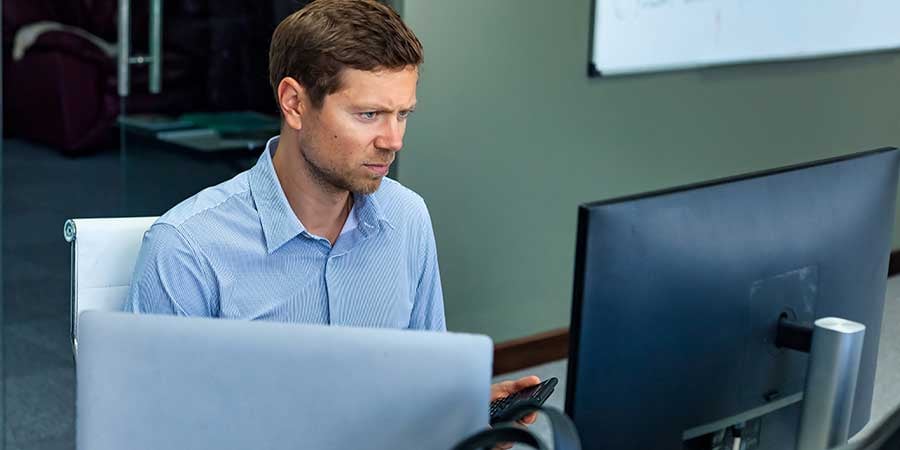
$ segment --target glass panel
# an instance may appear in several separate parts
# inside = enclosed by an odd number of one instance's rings
[[[150,65],[132,65],[130,91],[122,106],[121,127],[122,170],[124,183],[123,214],[129,216],[162,214],[174,205],[204,188],[221,182],[252,166],[269,137],[278,134],[280,124],[267,76],[267,55],[271,33],[282,17],[299,7],[296,1],[264,3],[246,0],[215,1],[184,0],[164,2],[162,13],[162,77],[160,94],[149,93]],[[149,34],[152,0],[132,1],[131,22],[132,57],[148,54],[153,39]]]
[[[254,0],[165,0],[162,4],[162,92],[149,94],[149,67],[144,57],[149,53],[150,0],[134,0],[130,5],[131,66],[128,97],[118,95],[117,41],[118,0],[60,2],[53,0],[3,0],[3,133],[0,150],[0,266],[3,284],[0,293],[0,373],[0,401],[4,414],[2,448],[75,448],[75,374],[70,329],[71,266],[70,244],[63,239],[63,225],[66,219],[160,214],[200,189],[220,182],[251,166],[268,136],[277,134],[278,122],[267,80],[268,42],[277,22],[303,4],[292,0],[261,2]],[[27,39],[13,51],[16,36],[31,36],[31,45]]]
[[[279,21],[308,2],[300,0],[166,0],[161,3],[161,93],[150,93],[151,0],[129,0],[129,57],[128,96],[119,96],[118,42],[119,0],[63,2],[55,0],[2,0],[2,116],[0,132],[0,343],[0,423],[5,431],[0,447],[71,449],[75,446],[75,366],[71,339],[72,255],[62,232],[66,219],[160,214],[201,189],[227,179],[253,165],[268,137],[278,133],[279,120],[267,79],[267,53],[272,32]]]

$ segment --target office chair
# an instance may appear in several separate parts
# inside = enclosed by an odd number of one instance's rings
[[[523,405],[510,412],[511,416],[522,416],[533,411],[542,411],[550,421],[550,425],[553,435],[553,447],[549,446],[530,430],[514,423],[499,423],[492,428],[486,429],[466,438],[455,446],[452,450],[487,450],[492,449],[499,443],[511,443],[524,444],[538,450],[581,450],[581,442],[574,424],[562,411],[546,406],[537,407],[528,405]]]
[[[132,275],[144,233],[155,221],[158,217],[129,217],[119,218],[71,219],[65,222],[64,231],[65,240],[71,243],[71,268],[70,331],[74,355],[77,359],[78,316],[82,311],[91,310],[121,311],[129,289]]]

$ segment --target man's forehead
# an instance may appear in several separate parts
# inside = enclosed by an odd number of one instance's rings
[[[416,102],[416,89],[418,82],[418,68],[414,66],[408,66],[400,69],[378,69],[370,71],[366,71],[355,69],[344,69],[340,74],[341,80],[339,89],[330,95],[340,99],[354,103],[368,103],[393,108],[408,107]]]

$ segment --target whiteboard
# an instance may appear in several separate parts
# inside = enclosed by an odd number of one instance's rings
[[[745,62],[807,58],[900,48],[900,0],[594,0],[593,31],[591,53],[593,70],[603,75],[611,75]]]

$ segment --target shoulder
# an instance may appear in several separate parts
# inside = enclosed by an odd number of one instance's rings
[[[214,186],[208,187],[178,204],[161,216],[154,225],[168,225],[183,232],[188,228],[202,224],[224,212],[249,208],[253,208],[252,199],[250,195],[248,172],[245,171],[226,181]]]

